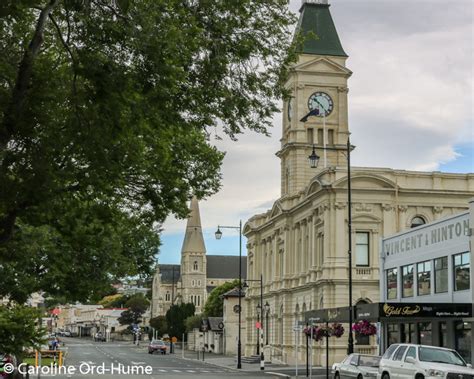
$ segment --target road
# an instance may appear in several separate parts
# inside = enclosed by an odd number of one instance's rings
[[[270,378],[275,376],[259,372],[243,372],[228,368],[217,366],[209,363],[191,359],[182,359],[179,354],[168,355],[148,354],[145,346],[137,347],[129,343],[121,342],[100,343],[82,339],[64,338],[66,344],[65,348],[67,352],[63,371],[43,372],[40,378],[47,378],[54,377],[60,379],[72,378],[85,379],[108,379],[117,378],[138,379],[145,378],[149,379],[168,378],[178,379],[183,378],[260,378],[264,377]],[[32,373],[29,378],[37,378],[36,373]],[[68,374],[65,370],[69,370]]]

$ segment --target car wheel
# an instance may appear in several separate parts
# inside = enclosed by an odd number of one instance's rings
[[[363,377],[360,373],[357,378],[358,379],[363,379]]]
[[[424,379],[424,375],[420,374],[417,374],[415,377],[415,379]]]
[[[334,376],[334,379],[340,379],[340,376],[339,372],[336,372]]]
[[[384,372],[382,375],[382,379],[390,379],[390,375],[388,373]]]

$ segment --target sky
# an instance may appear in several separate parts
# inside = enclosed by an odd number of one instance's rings
[[[351,162],[354,166],[383,167],[411,170],[461,173],[474,172],[473,81],[474,28],[473,23],[474,3],[469,0],[329,0],[331,13],[344,49],[349,56],[346,65],[354,73],[349,80],[349,126],[351,133],[351,143],[357,147],[351,154]],[[224,229],[222,240],[215,240],[214,233],[218,224],[237,226],[240,219],[244,223],[253,215],[267,211],[280,194],[280,163],[275,154],[280,148],[282,115],[275,114],[271,138],[254,133],[246,134],[236,142],[225,139],[214,144],[226,153],[222,168],[223,181],[221,191],[200,203],[201,218],[207,254],[238,255],[238,231]],[[159,258],[159,263],[179,263],[186,222],[171,217],[164,223]],[[301,0],[290,0],[290,8],[297,14]],[[245,238],[242,249],[245,255]]]

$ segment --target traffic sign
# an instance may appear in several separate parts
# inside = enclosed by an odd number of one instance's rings
[[[260,322],[257,322],[255,323],[256,329],[261,329],[261,327],[262,327]]]

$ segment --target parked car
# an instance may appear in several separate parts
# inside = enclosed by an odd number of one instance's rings
[[[355,379],[372,378],[376,378],[378,371],[379,363],[381,358],[378,356],[359,354],[351,354],[342,361],[343,362],[333,364],[332,369],[332,374],[335,379],[347,379],[351,378]]]
[[[162,354],[166,354],[168,347],[166,343],[164,341],[160,340],[152,340],[149,344],[148,349],[148,353],[151,354],[156,353],[154,352],[159,352]]]
[[[0,377],[1,379],[8,378],[12,377],[12,375],[8,373],[5,372],[4,369],[5,364],[12,364],[16,371],[17,363],[17,362],[14,356],[1,353],[0,354]]]
[[[411,344],[393,344],[387,349],[380,362],[378,376],[379,379],[418,379],[433,378],[456,379],[474,379],[474,370],[470,364],[467,364],[457,351],[445,348],[430,346]]]

